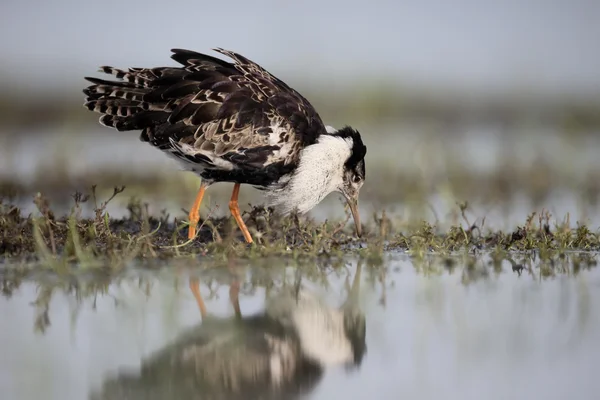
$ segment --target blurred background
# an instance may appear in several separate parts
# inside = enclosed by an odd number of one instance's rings
[[[505,229],[523,221],[530,212],[547,209],[561,219],[569,213],[571,222],[600,223],[596,210],[600,188],[600,75],[600,2],[589,0],[512,0],[398,1],[358,2],[306,0],[302,2],[278,1],[226,2],[171,1],[155,5],[142,0],[90,2],[56,0],[51,2],[4,0],[0,6],[0,53],[0,187],[26,210],[33,210],[32,196],[39,191],[50,197],[56,210],[68,211],[74,190],[88,191],[92,183],[108,193],[116,185],[127,185],[126,194],[143,197],[155,213],[165,209],[177,216],[190,206],[200,180],[191,174],[178,171],[178,166],[154,149],[139,142],[137,132],[116,132],[98,125],[98,115],[83,109],[84,76],[99,76],[98,65],[110,65],[122,68],[174,65],[169,50],[175,47],[210,53],[214,46],[230,49],[249,57],[302,93],[313,103],[326,123],[337,127],[348,124],[360,130],[368,147],[366,183],[361,197],[363,213],[386,211],[403,221],[426,219],[446,223],[457,221],[457,203],[468,202],[473,219],[486,217],[486,224]],[[231,185],[221,184],[213,187],[203,210],[223,214],[227,207],[213,208],[228,199]],[[312,213],[318,218],[343,215],[337,196],[332,195]],[[260,204],[260,198],[252,188],[242,188],[241,203]],[[123,204],[116,201],[110,214],[117,215]]]

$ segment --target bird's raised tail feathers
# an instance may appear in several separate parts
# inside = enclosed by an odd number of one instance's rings
[[[118,80],[107,80],[90,77],[84,78],[93,84],[82,90],[86,96],[85,107],[92,111],[102,114],[100,124],[122,131],[142,130],[140,139],[164,150],[171,148],[171,143],[188,137],[192,138],[199,125],[228,115],[217,114],[220,105],[228,94],[233,90],[242,90],[238,85],[227,78],[231,75],[239,73],[232,64],[214,57],[186,50],[173,49],[172,59],[180,63],[180,67],[132,68],[124,70],[108,66],[100,67],[99,71],[114,76]],[[231,95],[233,101],[240,98]]]
[[[172,78],[176,77],[177,68],[161,68],[149,69],[131,68],[127,71],[122,70],[111,67],[105,66],[100,68],[101,72],[114,75],[122,81],[112,81],[89,77],[84,78],[93,84],[82,91],[87,96],[84,106],[90,110],[103,114],[100,118],[100,124],[120,130],[134,130],[143,129],[163,123],[167,120],[169,114],[167,110],[168,101],[161,101],[160,96],[154,96],[155,88],[157,81],[164,80],[167,74]],[[151,93],[155,100],[148,98]]]

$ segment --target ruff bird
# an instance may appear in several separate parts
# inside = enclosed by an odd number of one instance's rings
[[[359,367],[366,352],[366,330],[365,317],[358,307],[357,298],[361,268],[359,264],[348,298],[340,308],[331,307],[309,290],[303,287],[285,288],[273,296],[268,297],[264,311],[248,316],[242,316],[239,310],[238,296],[239,284],[230,290],[230,299],[236,310],[235,318],[220,318],[209,316],[199,291],[199,281],[194,279],[189,282],[202,314],[202,323],[187,330],[171,343],[142,361],[140,371],[122,371],[104,382],[100,391],[91,396],[93,400],[198,398],[209,399],[275,399],[300,397],[316,387],[326,368],[338,366]]]
[[[247,242],[252,243],[253,239],[241,216],[238,204],[240,184],[247,184],[266,192],[267,205],[284,215],[293,211],[306,213],[332,192],[339,192],[346,198],[354,220],[357,236],[361,234],[358,204],[359,191],[365,179],[365,146],[358,131],[348,126],[337,130],[324,124],[316,110],[302,95],[252,61],[234,52],[218,48],[216,52],[231,58],[233,62],[183,49],[173,49],[171,58],[183,66],[178,67],[132,68],[123,70],[107,66],[100,67],[100,72],[115,75],[118,81],[86,77],[92,84],[84,90],[86,97],[85,107],[101,114],[100,123],[120,131],[141,130],[140,139],[180,161],[184,169],[198,174],[202,179],[198,193],[189,213],[188,238],[194,239],[199,218],[199,209],[206,189],[215,182],[234,182],[229,208]]]

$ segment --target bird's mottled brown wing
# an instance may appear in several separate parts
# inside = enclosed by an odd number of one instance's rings
[[[315,142],[318,136],[325,132],[324,124],[310,103],[296,91],[255,63],[236,53],[222,49],[214,50],[233,59],[233,64],[211,56],[175,48],[171,57],[183,67],[131,68],[126,71],[102,66],[101,71],[114,75],[122,80],[116,82],[87,77],[93,84],[83,91],[87,96],[86,106],[91,110],[102,113],[101,123],[119,130],[142,130],[141,139],[205,169],[228,171],[239,169],[260,170],[278,165],[288,167],[296,164],[301,149]]]

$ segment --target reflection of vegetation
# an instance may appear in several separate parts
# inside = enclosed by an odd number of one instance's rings
[[[519,276],[528,276],[535,280],[540,280],[548,278],[553,278],[560,275],[577,276],[582,270],[589,270],[597,266],[598,253],[582,252],[547,252],[543,254],[537,251],[527,252],[509,252],[502,250],[496,250],[483,253],[479,252],[442,256],[427,254],[413,256],[412,261],[416,270],[425,275],[437,275],[445,273],[454,274],[457,270],[461,275],[461,282],[466,285],[482,280],[488,279],[507,270],[512,272]]]
[[[528,277],[536,281],[551,279],[560,275],[573,276],[596,267],[598,253],[582,252],[510,252],[499,249],[487,252],[470,252],[441,255],[414,253],[410,256],[415,271],[423,276],[460,273],[462,284],[468,285],[481,280],[487,280],[504,272],[511,272],[520,277]],[[243,260],[231,258],[225,261],[217,257],[191,262],[189,258],[179,258],[168,261],[144,262],[146,268],[157,270],[162,266],[166,266],[177,275],[195,265],[200,268],[203,282],[208,290],[208,298],[212,299],[223,284],[231,285],[232,280],[239,282],[239,291],[245,296],[254,296],[258,288],[262,288],[268,294],[286,287],[295,287],[297,278],[302,278],[318,285],[328,287],[331,275],[350,274],[344,258],[310,260],[275,257],[259,258],[248,260],[252,272],[247,279],[240,280],[240,276],[245,275]],[[43,334],[51,324],[50,304],[53,297],[59,293],[75,299],[77,306],[87,301],[94,309],[98,297],[110,296],[118,307],[120,300],[110,291],[126,282],[135,286],[146,296],[151,296],[154,274],[126,274],[117,269],[104,268],[80,269],[59,269],[54,272],[43,270],[15,267],[0,268],[0,282],[3,297],[9,300],[22,284],[34,282],[37,287],[37,297],[30,303],[36,308],[34,329]],[[390,284],[388,267],[395,257],[392,252],[392,258],[377,259],[367,258],[366,283],[373,288],[379,285],[380,304],[386,308],[386,290]],[[293,267],[294,277],[291,283],[286,272],[288,267]],[[346,291],[352,292],[350,281],[346,277]],[[71,318],[77,319],[76,312]]]
[[[192,276],[202,276],[202,281],[208,290],[207,297],[212,300],[221,287],[236,281],[239,285],[237,289],[243,296],[255,296],[257,289],[264,289],[266,293],[276,292],[288,287],[297,287],[299,280],[308,281],[317,285],[328,287],[330,274],[350,276],[351,272],[345,260],[297,260],[271,257],[245,261],[231,258],[226,260],[215,258],[194,262],[188,258],[173,259],[168,261],[144,262],[143,269],[129,272],[111,269],[80,269],[49,271],[44,269],[0,268],[0,282],[3,298],[10,299],[25,284],[35,284],[37,296],[30,304],[36,308],[37,318],[34,325],[36,331],[44,333],[51,323],[49,310],[52,299],[57,295],[63,295],[74,300],[77,308],[85,302],[95,310],[97,299],[101,297],[110,297],[116,306],[120,306],[121,300],[115,291],[125,285],[136,289],[145,297],[151,297],[156,279],[167,280],[174,279],[174,287],[179,287],[182,272],[186,274],[194,267],[200,269]],[[352,289],[350,283],[346,281],[346,289],[349,294]],[[251,275],[246,275],[246,269],[250,266]],[[164,276],[156,275],[163,268]],[[289,271],[294,271],[291,277]],[[75,320],[78,315],[72,315]],[[246,279],[240,280],[241,275]],[[367,264],[374,267],[372,263]]]

